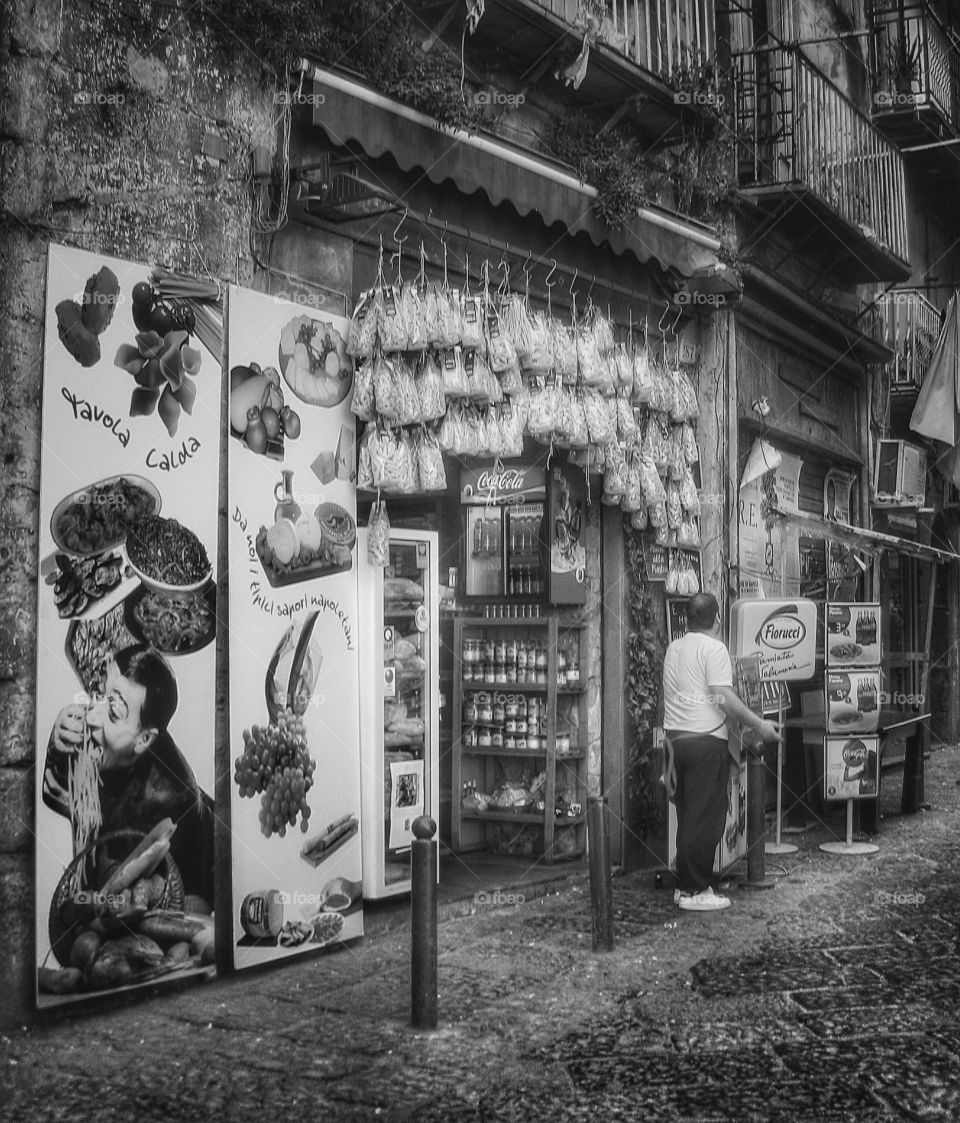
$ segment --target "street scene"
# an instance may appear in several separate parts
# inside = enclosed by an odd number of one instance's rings
[[[3,1038],[0,1054],[10,1119],[65,1120],[93,1105],[100,1119],[259,1118],[266,1103],[275,1112],[307,1112],[316,1119],[459,1120],[841,1120],[956,1119],[959,1036],[957,1021],[960,791],[956,753],[942,751],[930,758],[927,780],[931,810],[904,817],[893,799],[884,800],[883,845],[876,856],[842,857],[821,852],[817,843],[832,833],[825,825],[797,837],[797,854],[767,860],[768,890],[740,887],[745,868],[731,871],[733,906],[718,916],[678,912],[668,888],[656,888],[653,871],[614,878],[614,951],[592,952],[589,878],[584,872],[564,878],[544,896],[518,903],[519,888],[489,886],[442,908],[439,926],[438,1028],[428,1033],[410,1028],[410,941],[407,909],[374,920],[369,938],[316,961],[295,978],[280,972],[224,981]]]
[[[944,0],[206,0],[115,0],[111,5],[5,0],[0,9],[0,301],[8,344],[0,380],[0,1060],[5,1111],[14,1120],[258,1118],[298,1112],[317,1119],[870,1121],[959,1118],[957,1001],[960,846],[960,238],[960,5]]]

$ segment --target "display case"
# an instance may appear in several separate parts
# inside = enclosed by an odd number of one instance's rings
[[[482,849],[504,850],[552,861],[581,855],[585,850],[587,723],[586,634],[582,623],[564,623],[555,615],[526,618],[477,616],[456,619],[454,653],[452,848],[458,852]]]
[[[360,619],[359,651],[363,653],[360,680],[360,743],[363,814],[363,898],[378,899],[410,891],[412,823],[420,815],[439,817],[439,683],[438,674],[439,636],[438,535],[433,532],[393,529],[390,535],[388,567],[382,568],[368,564],[366,531],[358,531],[358,572]]]

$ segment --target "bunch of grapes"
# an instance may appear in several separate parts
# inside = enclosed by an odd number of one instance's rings
[[[274,832],[285,837],[287,826],[296,826],[298,813],[302,816],[300,826],[304,834],[308,829],[310,810],[305,798],[312,786],[316,763],[311,758],[307,747],[302,719],[286,708],[278,714],[276,722],[265,726],[254,725],[250,730],[244,730],[244,752],[235,762],[235,778],[241,797],[251,797],[262,792],[259,817],[262,833],[269,838]]]

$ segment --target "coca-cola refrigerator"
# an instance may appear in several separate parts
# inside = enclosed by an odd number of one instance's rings
[[[438,536],[436,532],[390,529],[389,564],[383,567],[369,563],[367,531],[358,531],[358,575],[360,678],[360,720],[363,898],[369,900],[395,896],[410,891],[412,826],[415,819],[424,814],[439,822],[439,617]]]

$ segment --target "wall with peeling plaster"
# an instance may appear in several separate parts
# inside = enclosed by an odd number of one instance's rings
[[[4,325],[0,388],[0,911],[0,1025],[15,1026],[31,1018],[33,1006],[33,876],[34,720],[38,490],[41,449],[40,400],[47,243],[52,241],[200,275],[205,271],[257,288],[247,241],[250,221],[249,152],[256,143],[273,145],[274,100],[252,55],[218,62],[203,36],[176,7],[129,3],[102,5],[14,0],[0,8],[0,301]],[[225,154],[220,161],[203,154],[205,141]]]

